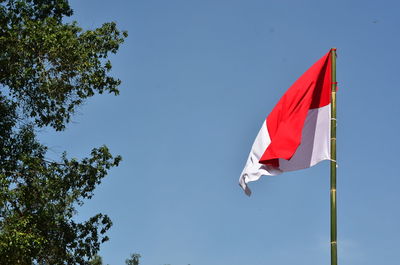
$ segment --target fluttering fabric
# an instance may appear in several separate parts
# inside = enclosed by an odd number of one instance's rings
[[[321,161],[330,159],[330,122],[331,114],[330,105],[331,101],[330,94],[332,82],[331,73],[331,51],[320,59],[299,78],[285,93],[263,123],[261,128],[253,144],[247,161],[239,180],[240,185],[249,196],[251,193],[247,183],[258,180],[262,175],[276,175],[284,172],[302,169],[310,167]]]

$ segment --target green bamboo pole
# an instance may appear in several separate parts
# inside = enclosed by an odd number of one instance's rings
[[[330,199],[331,221],[331,265],[337,265],[337,226],[336,189],[336,170],[337,166],[336,157],[336,89],[337,85],[336,80],[336,48],[332,48],[331,51],[332,72],[331,73],[332,80],[331,91],[331,148],[330,177]]]

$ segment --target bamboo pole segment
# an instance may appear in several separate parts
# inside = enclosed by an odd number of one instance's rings
[[[336,195],[336,171],[337,167],[336,156],[336,90],[337,86],[336,75],[336,48],[331,48],[331,58],[332,68],[331,77],[332,81],[331,90],[331,130],[330,149],[331,153],[330,172],[330,201],[331,221],[330,219],[331,227],[331,265],[337,265],[337,209],[336,204],[337,200]]]

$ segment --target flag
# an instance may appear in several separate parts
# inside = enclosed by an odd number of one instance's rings
[[[299,78],[285,93],[263,123],[261,128],[253,144],[247,161],[239,180],[239,184],[243,188],[247,195],[252,194],[247,183],[258,180],[262,175],[276,175],[284,172],[302,169],[310,167],[321,161],[330,159],[330,142],[331,99],[330,95],[332,82],[331,71],[331,52],[329,52],[320,59]]]

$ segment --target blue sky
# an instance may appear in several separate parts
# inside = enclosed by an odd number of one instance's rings
[[[80,209],[78,219],[84,219],[98,212],[107,213],[115,223],[109,233],[111,240],[103,245],[100,253],[105,264],[122,265],[130,253],[141,253],[141,265],[238,265],[329,264],[329,163],[325,161],[312,168],[273,177],[266,177],[251,185],[254,194],[250,198],[244,195],[237,183],[253,141],[263,121],[287,88],[309,67],[332,47],[338,47],[337,75],[339,84],[338,103],[338,228],[339,264],[366,265],[397,265],[400,258],[399,243],[400,231],[398,153],[400,146],[398,63],[400,59],[399,1],[333,1],[189,0],[81,1],[73,0],[74,18],[87,30],[108,21],[116,21],[121,29],[128,30],[129,36],[117,55],[113,56],[113,75],[122,80],[121,95],[117,97],[105,95],[94,97],[81,107],[66,131],[61,133],[43,129],[41,139],[52,148],[49,155],[58,155],[65,150],[73,157],[85,157],[93,147],[107,144],[114,154],[123,155],[123,161],[119,168],[113,169],[96,191],[95,196]]]

